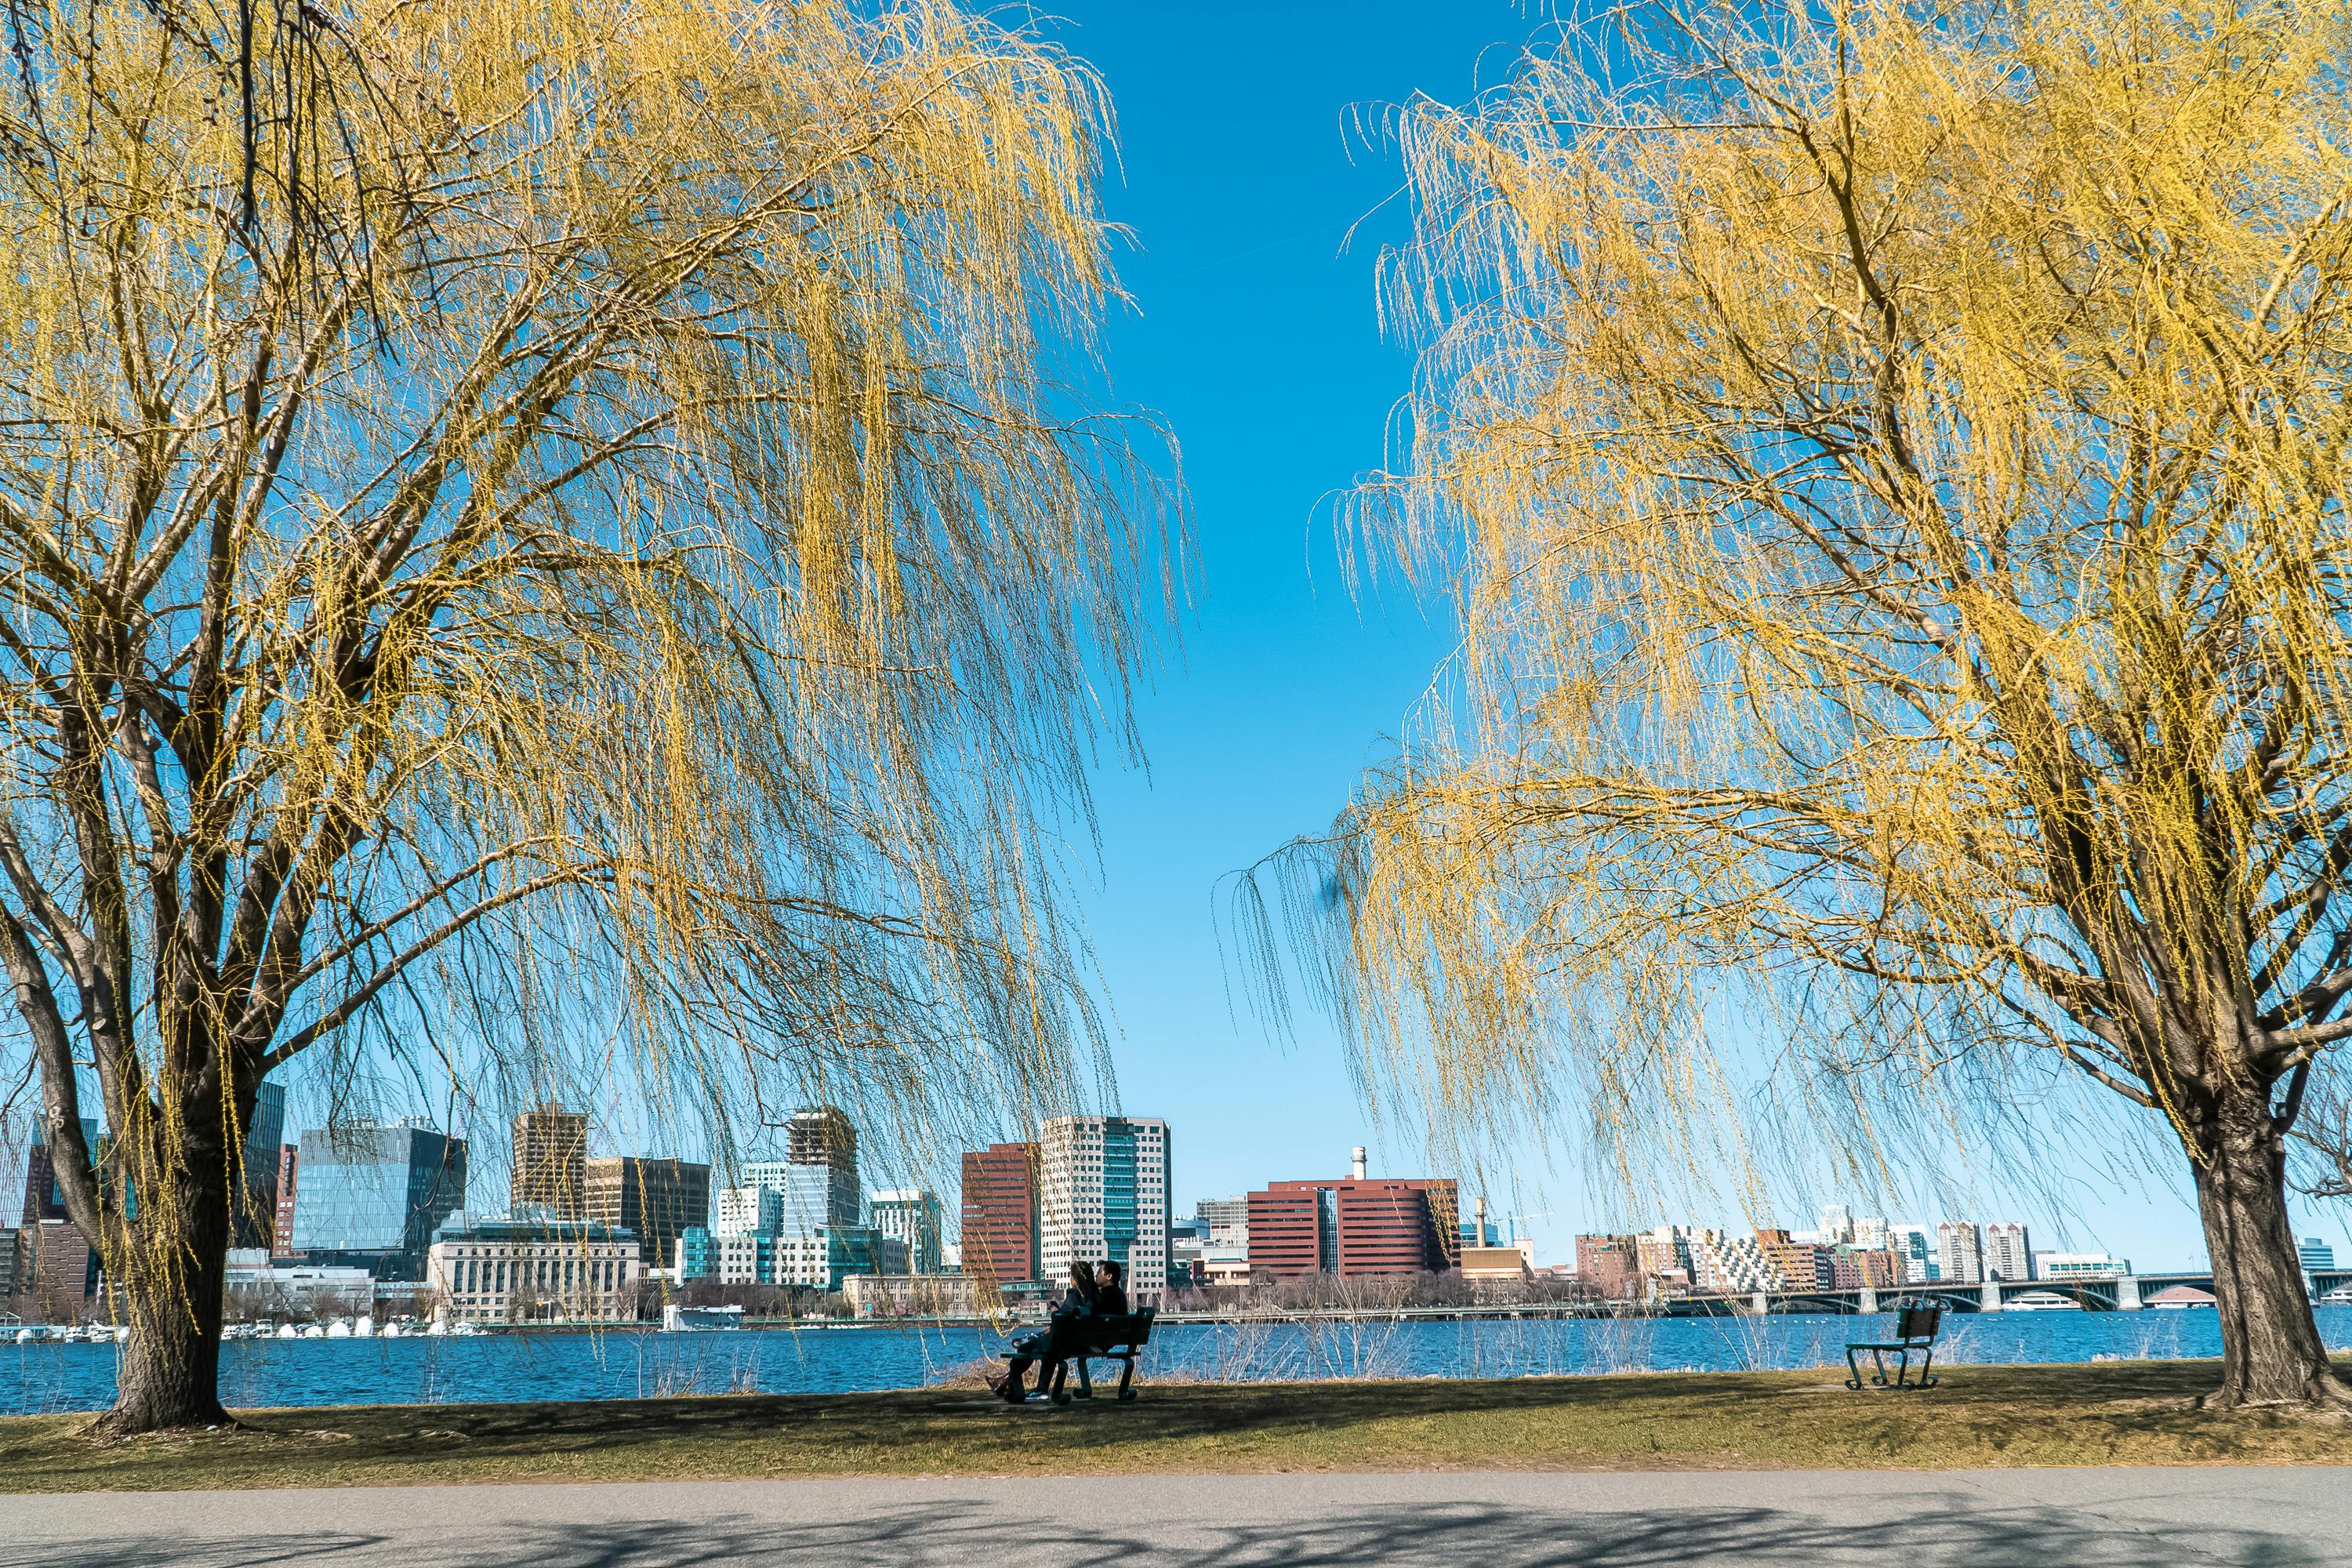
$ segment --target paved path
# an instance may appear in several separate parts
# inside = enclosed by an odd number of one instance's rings
[[[252,1568],[297,1563],[336,1568],[719,1568],[814,1564],[955,1565],[1004,1562],[1028,1568],[1404,1565],[1616,1568],[1740,1563],[1777,1568],[2187,1568],[2211,1563],[2280,1568],[2352,1563],[2352,1469],[2220,1468],[1892,1473],[1512,1474],[1173,1476],[1013,1480],[848,1479],[783,1481],[0,1497],[0,1563],[14,1568]]]

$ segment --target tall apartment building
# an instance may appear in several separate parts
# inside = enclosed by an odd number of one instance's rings
[[[1990,1224],[1984,1229],[1984,1260],[1987,1276],[1994,1280],[2030,1280],[2035,1277],[2027,1226],[2021,1223]]]
[[[1636,1256],[1641,1275],[1646,1279],[1664,1279],[1680,1272],[1686,1279],[1696,1278],[1690,1234],[1685,1228],[1669,1225],[1663,1225],[1634,1237]]]
[[[1899,1223],[1888,1226],[1887,1246],[1903,1263],[1905,1283],[1915,1284],[1929,1282],[1937,1277],[1932,1259],[1934,1237],[1925,1226]]]
[[[942,1266],[942,1206],[938,1194],[926,1187],[877,1191],[868,1202],[870,1226],[883,1237],[903,1245],[908,1254],[908,1272],[918,1275],[939,1274]]]
[[[44,1218],[29,1229],[32,1234],[32,1275],[34,1293],[44,1316],[51,1322],[74,1322],[79,1321],[94,1289],[99,1261],[79,1226],[68,1219]]]
[[[585,1213],[585,1181],[588,1116],[551,1103],[518,1114],[512,1121],[513,1161],[509,1190],[510,1209],[519,1214],[527,1209],[539,1209],[561,1219],[577,1219]]]
[[[299,1143],[300,1176],[293,1215],[292,1248],[314,1263],[367,1268],[379,1279],[420,1279],[433,1232],[465,1202],[467,1146],[414,1118],[387,1123],[362,1121],[339,1128],[306,1130]]]
[[[22,1210],[25,1242],[34,1289],[51,1321],[73,1321],[79,1318],[81,1305],[98,1288],[100,1259],[68,1211],[48,1149],[38,1141],[28,1149]],[[81,1119],[80,1125],[85,1145],[95,1161],[104,1159],[105,1138],[95,1119]]]
[[[1982,1231],[1972,1222],[1951,1221],[1938,1224],[1937,1247],[1940,1280],[1957,1283],[1980,1283],[1984,1278],[1984,1242]]]
[[[709,1166],[669,1158],[613,1157],[587,1160],[584,1177],[586,1218],[612,1228],[628,1230],[636,1236],[645,1268],[666,1268],[675,1265],[677,1238],[689,1227],[707,1226],[710,1204]]]
[[[960,1211],[961,1265],[964,1273],[997,1289],[1039,1279],[1038,1145],[1031,1143],[1000,1143],[962,1155]]]
[[[1351,1178],[1278,1182],[1249,1195],[1248,1258],[1251,1277],[1284,1277],[1322,1272],[1351,1277],[1444,1271],[1455,1266],[1461,1255],[1457,1185],[1452,1179]]]
[[[274,1258],[290,1258],[296,1256],[293,1242],[297,1187],[299,1167],[298,1147],[292,1143],[280,1144],[278,1155],[278,1172],[275,1195],[275,1215],[270,1250]]]
[[[751,1185],[723,1189],[718,1194],[715,1218],[710,1229],[719,1237],[774,1236],[782,1231],[782,1194],[772,1187]]]
[[[22,1223],[28,1227],[47,1220],[69,1220],[61,1188],[58,1183],[47,1147],[37,1136],[28,1151],[22,1204]],[[102,1136],[97,1121],[83,1118],[81,1127],[85,1145],[97,1159],[102,1147]]]
[[[863,1194],[857,1169],[856,1133],[845,1115],[835,1107],[818,1107],[797,1112],[787,1125],[787,1158],[783,1161],[757,1162],[745,1166],[741,1176],[746,1184],[771,1188],[782,1198],[781,1233],[806,1237],[828,1229],[857,1226],[863,1221]]]
[[[1169,1287],[1171,1267],[1170,1237],[1170,1136],[1167,1122],[1157,1118],[1066,1116],[1050,1119],[1042,1130],[1038,1160],[1039,1266],[1045,1279],[1060,1279],[1073,1262],[1109,1259],[1124,1266],[1128,1294],[1139,1305],[1154,1300]]]

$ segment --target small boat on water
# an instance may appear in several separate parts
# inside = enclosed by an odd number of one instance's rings
[[[673,1304],[664,1307],[663,1331],[695,1331],[740,1330],[745,1310],[740,1305],[697,1308]]]
[[[277,1330],[275,1337],[281,1340],[295,1339],[300,1337],[300,1330],[290,1322],[281,1326]]]
[[[2051,1291],[2028,1291],[2004,1303],[2001,1310],[2012,1312],[2042,1311],[2080,1311],[2084,1310],[2079,1303],[2061,1294]]]

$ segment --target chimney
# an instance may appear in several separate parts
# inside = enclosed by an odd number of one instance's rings
[[[1363,1145],[1353,1146],[1352,1156],[1351,1179],[1358,1181],[1366,1180],[1366,1150]]]
[[[1486,1201],[1482,1194],[1476,1200],[1475,1211],[1475,1227],[1471,1244],[1480,1247],[1486,1246],[1486,1218],[1487,1209]]]

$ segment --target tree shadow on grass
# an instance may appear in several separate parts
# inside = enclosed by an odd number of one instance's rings
[[[2287,1461],[2352,1456],[2352,1427],[2256,1411],[2219,1417],[2189,1407],[2216,1378],[2211,1363],[2158,1363],[2054,1367],[1960,1367],[1927,1394],[1848,1394],[1833,1373],[1144,1387],[1140,1400],[1016,1411],[968,1390],[935,1389],[846,1395],[753,1395],[558,1403],[326,1408],[252,1412],[247,1433],[103,1446],[62,1436],[47,1426],[0,1426],[0,1472],[26,1486],[149,1488],[816,1473],[1144,1470],[1172,1466],[1459,1463],[1515,1465],[1766,1461],[1808,1466]],[[1423,1424],[1354,1436],[1377,1423]]]
[[[776,1438],[837,1450],[933,1446],[946,1451],[1037,1446],[1066,1464],[1137,1445],[1184,1444],[1213,1439],[1330,1436],[1364,1425],[1422,1417],[1553,1416],[1570,1440],[1590,1416],[1615,1422],[1631,1414],[1705,1432],[1759,1422],[1862,1432],[1930,1421],[1948,1431],[1973,1425],[1996,1450],[2019,1431],[2019,1407],[2086,1426],[2086,1435],[2122,1446],[2154,1436],[2191,1440],[2204,1458],[2259,1450],[2272,1422],[2216,1420],[2189,1407],[2217,1379],[2209,1363],[1955,1369],[1939,1389],[1923,1394],[1851,1394],[1826,1371],[1817,1391],[1783,1374],[1541,1378],[1147,1387],[1133,1405],[1102,1399],[1056,1411],[1011,1412],[986,1396],[958,1390],[919,1390],[861,1395],[721,1397],[312,1413],[293,1423],[347,1430],[352,1442],[338,1457],[355,1461],[446,1457],[452,1439],[474,1456],[611,1452],[642,1447]],[[270,1413],[263,1421],[282,1424],[289,1413]]]
[[[110,1568],[228,1568],[299,1561],[334,1568],[706,1568],[845,1563],[923,1568],[1014,1560],[1035,1568],[1115,1568],[1146,1560],[1158,1568],[1350,1568],[1361,1564],[1455,1568],[1466,1561],[1506,1568],[1664,1568],[1689,1563],[1812,1568],[1895,1563],[1906,1568],[2137,1568],[2157,1561],[2291,1568],[2339,1560],[2313,1542],[2274,1531],[2211,1526],[2143,1526],[2074,1508],[1991,1503],[1966,1492],[1924,1485],[1917,1492],[1869,1499],[1867,1519],[1834,1521],[1804,1510],[1761,1507],[1583,1510],[1444,1503],[1317,1510],[1286,1522],[1172,1521],[1163,1527],[1069,1524],[1055,1518],[1048,1489],[977,1492],[968,1500],[926,1501],[872,1519],[779,1522],[745,1516],[590,1523],[505,1525],[467,1519],[436,1520],[422,1535],[257,1536],[217,1542],[89,1538],[51,1553],[5,1559],[25,1568],[107,1563]]]

